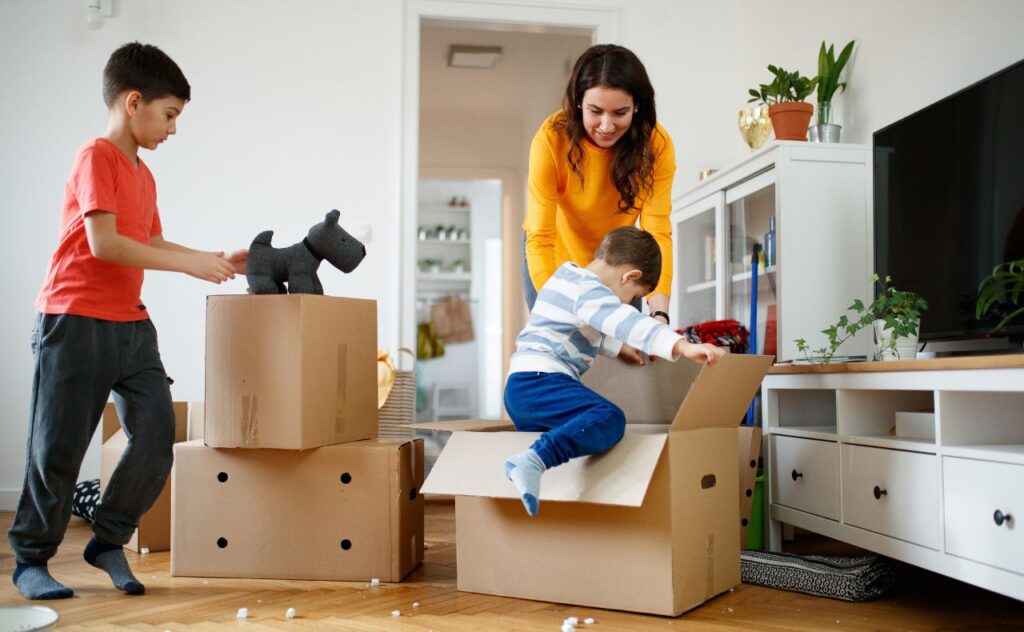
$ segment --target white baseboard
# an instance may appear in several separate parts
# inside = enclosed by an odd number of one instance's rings
[[[21,489],[0,489],[0,511],[8,511],[12,512],[16,510],[21,493]]]

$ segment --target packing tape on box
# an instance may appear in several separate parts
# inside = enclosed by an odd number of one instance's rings
[[[242,414],[243,446],[248,447],[257,445],[258,437],[257,410],[258,398],[254,395],[243,395],[241,408]]]
[[[705,594],[705,600],[715,595],[715,548],[714,535],[712,534],[707,536],[706,544],[707,562],[707,570]]]
[[[344,343],[339,343],[337,350],[337,380],[335,414],[335,430],[336,436],[342,435],[346,425],[345,413],[347,408],[346,403],[347,390],[348,346]]]

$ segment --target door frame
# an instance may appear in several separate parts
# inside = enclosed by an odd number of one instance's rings
[[[399,262],[392,305],[399,305],[398,332],[399,347],[415,348],[416,326],[415,300],[416,284],[416,250],[417,184],[419,177],[419,103],[420,31],[425,21],[449,24],[457,23],[468,28],[559,32],[587,30],[591,32],[593,42],[615,43],[617,35],[618,9],[613,7],[509,0],[405,0],[403,14],[403,40],[402,115],[400,180],[401,191],[397,222],[400,237]],[[525,321],[525,311],[510,308],[522,294],[516,275],[517,266],[512,266],[513,270],[504,269],[504,324],[503,359],[507,365],[510,343]],[[503,235],[503,245],[518,244],[510,235]],[[507,268],[511,253],[507,252],[503,256]],[[502,218],[503,227],[510,223],[507,216]]]

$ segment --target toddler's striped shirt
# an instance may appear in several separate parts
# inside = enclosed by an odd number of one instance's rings
[[[668,327],[621,302],[611,289],[604,285],[596,274],[568,261],[558,268],[542,288],[526,326],[516,339],[516,350],[510,361],[510,372],[561,372],[578,379],[591,365],[599,352],[614,359],[618,354],[623,342],[648,354],[671,360],[674,345],[681,337]]]

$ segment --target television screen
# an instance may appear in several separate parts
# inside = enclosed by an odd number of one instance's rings
[[[1024,315],[993,335],[992,328],[1009,311],[1005,301],[989,316],[979,321],[974,315],[979,283],[1000,263],[1024,258],[1024,60],[876,132],[873,136],[875,264],[879,276],[890,275],[897,289],[915,291],[930,303],[921,320],[921,340],[959,339],[1024,334]]]

